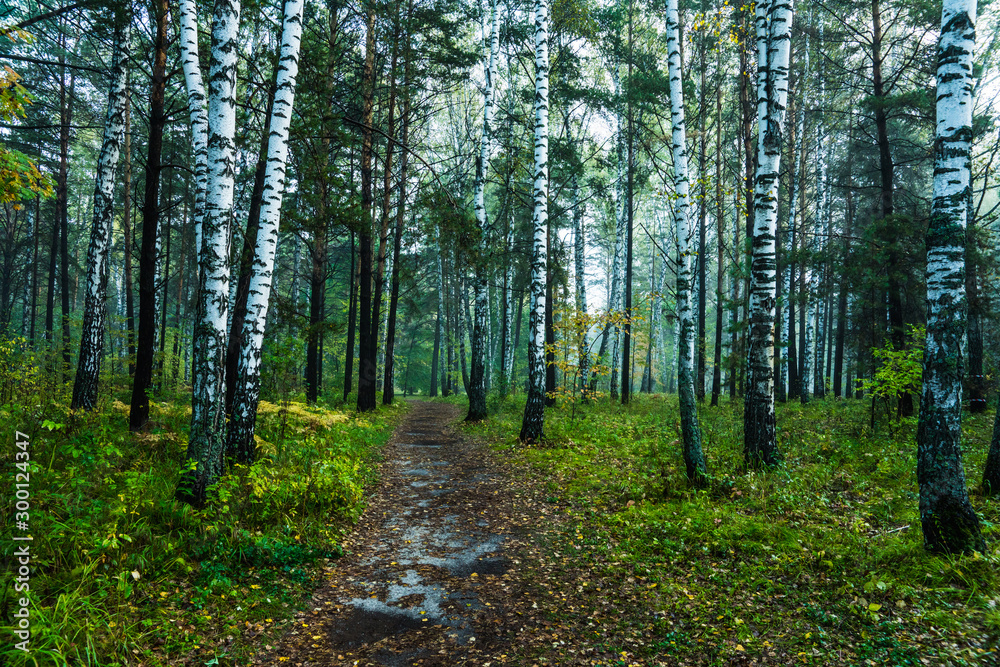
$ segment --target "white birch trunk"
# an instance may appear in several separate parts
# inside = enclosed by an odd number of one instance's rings
[[[689,219],[690,199],[681,63],[680,31],[677,0],[666,0],[666,22],[672,141],[675,198],[673,209],[678,254],[677,275],[677,313],[679,326],[678,349],[678,388],[684,457],[688,479],[699,484],[705,481],[706,471],[701,445],[701,435],[695,391],[694,355],[695,349],[695,325],[691,300],[693,277],[691,259],[697,251],[694,246],[694,229]]]
[[[973,54],[976,13],[976,0],[944,0],[938,49],[936,134],[932,208],[927,237],[927,332],[923,371],[923,382],[917,436],[918,458],[919,508],[926,549],[951,553],[985,552],[986,547],[980,529],[978,518],[969,501],[961,455],[962,383],[967,304],[965,294],[965,244],[969,191],[971,187],[970,159],[973,101]]]
[[[285,175],[288,152],[288,136],[293,106],[302,28],[303,0],[285,0],[281,48],[271,117],[259,227],[251,273],[235,392],[227,442],[227,453],[246,465],[255,460],[254,431],[259,398],[261,355],[278,238],[281,205],[285,187]]]
[[[492,127],[494,112],[495,83],[499,50],[499,27],[496,0],[492,2],[489,58],[485,71],[486,85],[484,93],[484,118],[481,139],[480,154],[477,160],[474,193],[474,208],[480,238],[473,285],[474,297],[474,310],[471,340],[471,361],[469,395],[469,408],[466,421],[477,421],[486,418],[486,390],[485,383],[487,346],[486,341],[489,327],[488,280],[488,224],[485,203],[485,183],[492,142]]]
[[[747,466],[775,465],[782,459],[777,448],[775,428],[775,387],[773,366],[776,295],[776,247],[775,240],[778,204],[778,181],[784,117],[787,102],[792,12],[792,0],[761,0],[756,6],[756,21],[758,76],[757,86],[758,118],[757,166],[755,179],[749,297],[749,330],[747,338],[747,377],[744,418],[744,452]]]
[[[116,42],[112,65],[112,81],[109,93],[107,115],[95,182],[93,213],[90,242],[88,249],[85,301],[81,342],[71,407],[88,411],[96,407],[103,349],[113,213],[115,175],[125,136],[125,111],[128,92],[126,88],[126,73],[129,50],[128,29],[116,29]]]
[[[537,442],[542,438],[545,400],[545,333],[544,328],[547,245],[548,155],[548,90],[549,82],[548,29],[549,9],[547,0],[535,0],[534,16],[535,32],[535,105],[533,215],[532,219],[533,237],[533,247],[531,258],[529,365],[529,388],[520,435],[521,442]]]
[[[206,98],[199,60],[197,14],[196,0],[180,0],[180,36],[179,40],[182,67],[188,99],[188,105],[191,128],[193,155],[195,159],[195,194],[194,217],[196,255],[200,255],[202,244],[202,223],[204,215],[208,177],[207,158],[208,148],[207,144],[208,122],[206,107]]]
[[[208,182],[199,261],[199,320],[195,327],[192,410],[192,420],[187,457],[191,468],[182,476],[177,493],[178,498],[196,506],[204,504],[207,489],[222,472],[225,422],[225,361],[230,270],[229,261],[230,230],[234,192],[235,158],[235,98],[240,0],[216,0],[213,14],[212,45],[209,73],[207,153]]]
[[[584,207],[582,202],[578,175],[574,173],[571,179],[571,185],[573,201],[574,255],[575,283],[575,294],[578,328],[578,380],[582,397],[586,398],[590,369],[589,346],[589,327],[586,322],[587,304],[585,279],[585,248]]]
[[[623,306],[624,269],[625,265],[625,245],[627,233],[627,218],[625,188],[625,147],[624,129],[619,108],[616,114],[616,128],[615,132],[616,152],[616,218],[614,254],[612,265],[612,275],[609,302],[609,308],[616,321]],[[611,331],[612,339],[612,348],[610,362],[610,392],[612,399],[617,398],[620,384],[618,378],[620,363],[622,336],[621,328],[616,324]],[[615,95],[621,94],[621,86],[617,68],[612,68],[612,75]]]

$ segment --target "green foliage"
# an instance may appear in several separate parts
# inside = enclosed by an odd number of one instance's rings
[[[571,634],[594,633],[598,615],[603,636],[611,622],[620,636],[642,636],[634,663],[654,664],[666,654],[679,664],[749,664],[755,658],[783,664],[827,665],[832,655],[843,665],[989,664],[1000,630],[995,608],[1000,592],[1000,565],[995,554],[943,558],[924,551],[919,523],[913,424],[904,423],[893,438],[872,436],[866,402],[825,400],[777,405],[778,438],[787,458],[783,469],[742,474],[742,401],[700,411],[711,482],[706,489],[692,489],[687,482],[681,452],[680,423],[676,397],[639,395],[626,407],[601,399],[574,408],[563,406],[546,410],[547,441],[530,448],[515,441],[523,402],[508,400],[491,422],[465,426],[528,467],[540,486],[538,502],[554,517],[549,553],[571,555],[572,569],[585,568],[590,586],[609,582],[614,588],[594,599],[592,611],[580,596],[551,605],[553,627],[569,625]],[[968,417],[963,424],[967,471],[974,479],[982,467],[994,417],[985,414]],[[1000,503],[981,496],[972,496],[991,545],[1000,534]],[[607,597],[624,596],[617,619],[606,616]],[[539,607],[555,588],[551,577],[539,582]]]
[[[892,404],[900,394],[918,394],[921,388],[923,356],[926,333],[924,325],[914,325],[910,324],[906,345],[902,350],[896,350],[891,341],[887,341],[883,347],[873,349],[872,354],[878,365],[873,377],[862,381],[863,389],[876,398]]]
[[[4,333],[0,333],[0,405],[16,402],[23,403],[37,391],[39,382],[39,376],[34,352],[25,338]]]
[[[19,205],[18,202],[38,196],[50,197],[53,193],[53,182],[50,176],[41,174],[36,163],[23,153],[0,143],[0,204],[14,203],[16,209]],[[25,116],[25,107],[31,104],[32,98],[19,82],[20,76],[8,66],[4,65],[0,71],[0,121],[10,123]],[[29,39],[29,35],[22,30],[0,29],[0,36],[11,38]]]
[[[131,435],[124,429],[128,407],[118,399],[89,414],[72,413],[58,403],[36,415],[17,403],[3,407],[30,441],[32,561],[31,589],[32,655],[26,656],[6,642],[0,648],[0,665],[34,664],[99,666],[201,664],[226,655],[224,664],[244,664],[248,648],[239,638],[283,632],[288,606],[298,603],[318,584],[327,560],[341,555],[340,538],[364,508],[363,488],[374,480],[378,449],[390,435],[399,407],[358,418],[345,412],[310,407],[290,400],[280,406],[262,401],[258,418],[258,461],[248,467],[236,467],[211,489],[211,501],[198,512],[174,500],[173,494],[184,458],[190,417],[189,394],[179,393],[175,399],[151,403],[152,430]],[[13,607],[5,607],[0,632],[10,637]],[[9,568],[0,574],[9,601],[14,586]],[[13,468],[13,447],[0,452],[0,466]],[[0,510],[12,517],[14,494],[5,494]],[[4,549],[9,557],[14,542],[7,538]]]

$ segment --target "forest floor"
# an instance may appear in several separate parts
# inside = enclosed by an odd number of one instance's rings
[[[861,413],[818,404],[805,412],[793,407],[786,417],[788,472],[764,475],[719,474],[709,490],[691,490],[678,483],[669,435],[677,426],[664,416],[662,399],[640,400],[628,411],[602,404],[581,412],[568,407],[547,412],[547,440],[529,449],[507,437],[519,412],[512,402],[479,426],[458,426],[463,406],[416,400],[384,451],[379,483],[356,529],[344,540],[345,556],[328,567],[326,581],[275,644],[264,646],[254,665],[312,667],[332,665],[590,665],[608,667],[695,665],[1000,665],[995,555],[945,559],[924,553],[914,523],[910,475],[869,469],[872,455],[905,469],[909,462],[898,447],[910,437],[905,430],[889,436],[848,435]],[[725,469],[739,449],[729,410],[704,411],[717,468]],[[974,496],[990,533],[997,524],[994,506]]]

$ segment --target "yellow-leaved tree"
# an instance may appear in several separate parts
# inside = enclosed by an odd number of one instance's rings
[[[0,204],[14,203],[16,208],[18,202],[38,196],[50,197],[53,193],[53,183],[50,176],[41,172],[35,162],[23,153],[6,145],[0,136]],[[25,116],[25,107],[33,101],[19,81],[20,76],[8,66],[4,65],[0,71],[0,122],[11,123]],[[0,28],[0,34],[11,39],[21,38],[27,40],[30,36],[23,31],[9,28]]]

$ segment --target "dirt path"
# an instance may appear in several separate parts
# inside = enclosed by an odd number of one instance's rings
[[[510,633],[503,610],[516,592],[518,566],[511,494],[500,473],[501,466],[484,446],[465,439],[449,425],[461,416],[457,408],[447,404],[416,402],[386,448],[380,485],[358,525],[345,544],[346,555],[334,564],[328,584],[315,594],[308,611],[297,614],[293,628],[280,643],[258,659],[257,665],[300,665],[304,667],[338,665],[476,665],[504,655]]]

